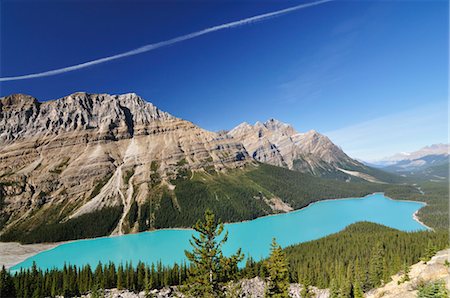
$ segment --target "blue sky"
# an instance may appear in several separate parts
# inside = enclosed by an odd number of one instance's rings
[[[113,94],[135,92],[164,110],[211,130],[229,129],[243,121],[254,122],[272,117],[292,124],[300,131],[314,129],[327,135],[353,157],[372,160],[401,151],[411,151],[432,143],[447,142],[448,94],[448,1],[341,1],[337,0],[296,11],[260,22],[214,32],[152,51],[53,76],[0,83],[0,95],[27,93],[41,100],[55,99],[77,91]],[[125,52],[144,45],[162,41],[214,26],[294,6],[312,1],[49,1],[7,1],[0,1],[1,46],[0,76],[5,77],[43,72]]]

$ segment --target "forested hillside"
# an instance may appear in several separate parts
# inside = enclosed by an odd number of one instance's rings
[[[285,248],[283,252],[288,264],[289,281],[325,288],[329,287],[331,292],[343,298],[355,297],[355,289],[367,291],[389,281],[389,277],[422,259],[427,260],[439,250],[448,247],[448,233],[444,231],[436,232],[426,231],[409,233],[403,232],[372,223],[363,222],[351,225],[341,232],[313,241]],[[137,293],[144,290],[148,293],[152,289],[158,289],[173,285],[189,285],[190,267],[184,264],[171,266],[159,264],[147,265],[143,263],[115,265],[111,264],[100,264],[94,268],[88,266],[78,267],[67,265],[61,270],[54,269],[44,272],[35,266],[31,269],[12,274],[4,270],[0,271],[0,293],[4,295],[11,294],[21,297],[35,297],[63,295],[68,297],[110,288],[127,289]],[[238,270],[224,266],[223,271],[217,272],[221,277],[221,283],[259,276],[267,280],[269,273],[267,261],[255,261],[248,259],[244,267]]]
[[[418,217],[423,223],[434,229],[443,229],[448,230],[449,224],[449,193],[448,180],[444,181],[413,181],[410,183],[415,185],[413,186],[422,192],[418,192],[404,191],[404,189],[398,188],[390,188],[386,189],[386,195],[397,200],[412,200],[425,202],[427,205],[422,208],[418,211]]]
[[[226,172],[180,170],[175,179],[169,182],[175,187],[170,188],[157,177],[152,178],[152,190],[144,201],[133,200],[123,224],[126,233],[172,227],[190,227],[199,219],[208,207],[225,222],[232,222],[253,219],[265,215],[302,208],[315,201],[329,199],[364,196],[374,192],[385,192],[395,198],[412,198],[423,200],[418,189],[412,186],[404,185],[373,183],[362,180],[346,182],[339,179],[326,179],[262,163],[255,165],[250,165],[243,169],[230,170]],[[111,233],[119,220],[122,212],[120,207],[108,208],[67,220],[66,216],[70,209],[54,206],[52,212],[36,211],[42,213],[32,222],[19,222],[0,236],[0,241],[19,241],[25,243],[48,242],[103,236]],[[97,218],[101,218],[100,225]]]

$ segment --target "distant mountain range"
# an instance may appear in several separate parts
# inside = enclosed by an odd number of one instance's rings
[[[378,184],[395,181],[397,177],[365,165],[349,157],[325,136],[313,131],[299,133],[291,126],[274,119],[252,125],[244,123],[227,132],[216,133],[205,130],[188,121],[170,115],[133,93],[121,95],[76,93],[60,99],[41,102],[28,95],[17,94],[0,98],[0,234],[2,240],[51,241],[133,232],[164,227],[192,225],[206,207],[211,208],[225,220],[232,221],[246,219],[277,212],[283,212],[302,207],[319,198],[339,197],[368,193],[367,189],[347,182],[377,182],[363,186],[379,190]]]
[[[429,179],[436,179],[441,180],[449,177],[448,169],[449,167],[449,156],[450,144],[435,144],[433,145],[424,147],[419,150],[409,153],[399,153],[392,156],[376,162],[373,165],[386,171],[399,174],[405,176],[410,176],[421,177]]]

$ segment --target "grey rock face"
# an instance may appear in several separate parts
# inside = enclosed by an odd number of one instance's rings
[[[350,165],[359,165],[359,163],[349,157],[338,147],[334,144],[325,136],[320,134],[313,130],[305,133],[299,133],[291,126],[274,119],[270,119],[264,123],[258,122],[253,125],[246,123],[242,123],[227,133],[229,135],[241,142],[252,157],[259,161],[300,171],[313,174],[318,174],[329,169],[337,169],[343,166]]]
[[[0,183],[0,192],[5,198],[5,206],[2,211],[9,218],[7,225],[13,223],[19,217],[26,219],[33,215],[29,211],[37,208],[58,205],[62,208],[69,207],[68,219],[108,206],[124,205],[124,212],[128,211],[132,201],[143,202],[151,191],[151,175],[157,175],[163,183],[176,176],[179,170],[187,168],[194,171],[201,171],[206,168],[220,172],[241,167],[253,161],[241,144],[230,138],[202,129],[188,121],[180,119],[160,110],[133,93],[121,95],[76,93],[63,98],[42,103],[29,96],[19,94],[0,98]],[[97,185],[103,186],[99,193],[92,193]],[[116,233],[123,233],[122,228],[118,226]]]
[[[299,133],[291,126],[274,119],[252,125],[244,123],[228,132],[215,133],[202,129],[190,122],[176,117],[160,110],[134,93],[119,95],[91,94],[79,92],[56,100],[41,102],[30,96],[21,94],[12,95],[0,99],[0,194],[4,201],[4,206],[0,212],[0,222],[4,222],[3,231],[16,224],[18,220],[40,224],[33,218],[50,212],[61,222],[111,206],[123,206],[123,214],[114,233],[119,234],[136,231],[137,227],[126,227],[125,217],[134,202],[142,205],[155,190],[154,177],[158,177],[158,184],[173,188],[169,182],[184,170],[225,172],[231,169],[241,168],[257,161],[317,175],[356,163],[326,137],[314,131]],[[278,200],[266,202],[274,211],[288,211],[292,208]]]

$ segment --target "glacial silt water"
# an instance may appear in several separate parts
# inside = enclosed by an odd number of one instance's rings
[[[225,225],[225,230],[229,231],[229,239],[224,248],[225,253],[229,254],[241,248],[245,255],[257,259],[268,256],[271,239],[275,237],[283,247],[294,244],[320,238],[339,231],[353,223],[361,221],[368,221],[381,224],[404,231],[424,230],[427,228],[413,219],[413,214],[422,207],[423,203],[417,202],[392,200],[379,193],[360,198],[321,201],[310,205],[306,208],[292,212],[264,217],[253,220]],[[38,254],[11,268],[12,272],[21,268],[30,268],[34,260],[41,269],[57,267],[62,268],[65,263],[79,266],[87,264],[95,267],[100,260],[103,264],[111,261],[117,263],[131,262],[135,265],[139,260],[149,263],[160,261],[164,264],[168,265],[185,261],[184,249],[190,249],[189,240],[194,232],[189,229],[169,229],[112,237],[107,237],[69,242]]]

